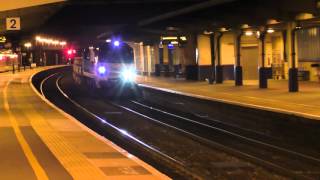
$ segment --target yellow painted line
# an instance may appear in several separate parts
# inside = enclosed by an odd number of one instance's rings
[[[10,120],[12,126],[18,141],[20,144],[24,153],[28,160],[38,180],[47,180],[49,179],[46,173],[36,158],[31,149],[29,145],[23,135],[19,127],[18,123],[11,112],[10,109],[8,101],[8,97],[7,93],[8,87],[12,80],[11,78],[6,84],[3,91],[4,103],[4,107],[9,116],[9,120]]]

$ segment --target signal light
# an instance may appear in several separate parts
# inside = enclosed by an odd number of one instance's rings
[[[67,49],[66,52],[67,55],[72,55],[76,54],[76,50],[71,48],[69,49]]]
[[[75,49],[71,48],[67,49],[65,51],[65,57],[69,60],[73,59],[75,57],[76,51]]]

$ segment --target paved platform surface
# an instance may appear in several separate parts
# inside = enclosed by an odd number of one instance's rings
[[[38,68],[33,70],[17,73],[13,75],[10,73],[1,73],[0,76],[0,169],[0,179],[38,179],[42,180],[49,179],[84,179],[88,180],[97,179],[137,179],[141,180],[160,179],[168,179],[167,177],[145,163],[121,149],[109,141],[96,134],[84,126],[74,119],[48,104],[39,96],[35,92],[30,84],[29,79],[32,74],[41,70]]]
[[[222,84],[217,84],[209,85],[208,82],[190,81],[174,79],[175,78],[155,77],[139,76],[138,81],[141,85],[160,89],[166,91],[198,97],[200,98],[218,101],[245,106],[269,110],[277,112],[292,114],[309,118],[316,120],[320,120],[320,113],[319,109],[320,105],[320,83],[312,82],[299,82],[300,86],[300,92],[290,93],[288,91],[288,81],[282,80],[269,80],[269,89],[258,89],[258,81],[244,81],[244,86],[235,86],[233,81],[226,81]]]

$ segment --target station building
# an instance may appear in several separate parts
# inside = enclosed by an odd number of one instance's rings
[[[192,80],[206,80],[221,83],[226,80],[236,80],[235,85],[242,85],[244,80],[254,80],[259,81],[260,88],[268,88],[267,80],[289,80],[289,91],[293,92],[298,91],[298,81],[305,81],[320,82],[320,43],[319,38],[320,29],[317,24],[317,20],[311,13],[301,13],[296,15],[295,20],[291,21],[278,21],[270,18],[264,25],[254,26],[243,24],[236,28],[224,28],[206,29],[196,33],[185,33],[165,31],[154,44],[145,44],[141,42],[132,43],[134,48],[135,60],[137,69],[141,74],[172,77],[182,77]],[[180,37],[186,38],[185,42],[178,41]],[[171,39],[165,42],[164,39]]]

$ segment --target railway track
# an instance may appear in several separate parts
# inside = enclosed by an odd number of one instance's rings
[[[100,134],[110,139],[110,134],[112,134],[112,138],[119,138],[115,140],[124,146],[128,151],[133,152],[140,151],[140,153],[136,153],[139,158],[144,159],[148,155],[147,161],[152,161],[151,164],[158,166],[162,169],[172,177],[176,179],[185,179],[186,177],[189,179],[203,179],[197,175],[187,168],[183,162],[181,162],[173,157],[160,151],[144,142],[140,139],[131,134],[125,130],[117,127],[109,122],[105,119],[93,113],[69,97],[60,87],[58,83],[63,76],[61,72],[53,72],[43,77],[36,87],[42,95],[48,99],[51,99],[54,93],[55,98],[59,98],[55,95],[61,95],[79,110],[83,112],[90,117],[95,120],[97,126],[99,126],[98,130],[91,125],[90,129],[91,128],[95,130]],[[162,167],[167,165],[167,168]]]
[[[290,178],[297,179],[318,179],[320,176],[320,160],[316,157],[310,155],[295,151],[276,145],[270,143],[270,139],[266,137],[267,141],[263,141],[264,137],[263,135],[250,132],[232,127],[217,125],[206,119],[200,117],[187,115],[182,112],[178,113],[168,109],[140,101],[133,100],[127,101],[114,101],[106,100],[106,103],[111,105],[123,111],[131,113],[139,117],[178,132],[204,145],[230,154],[276,172]],[[60,83],[62,76],[60,73],[54,73],[47,76],[41,81],[39,89],[45,95],[45,91],[52,91],[52,83],[56,88],[56,93],[58,92],[72,104],[92,118],[113,130],[113,133],[119,134],[129,140],[133,142],[145,151],[160,159],[165,162],[165,166],[169,166],[178,170],[180,175],[194,179],[203,179],[203,177],[199,176],[184,162],[150,145],[129,132],[114,125],[97,113],[90,110],[75,100],[66,92],[60,87]],[[49,90],[44,90],[47,84],[51,84]]]
[[[223,128],[212,125],[213,123],[203,118],[197,117],[190,118],[185,115],[176,114],[177,112],[173,113],[163,107],[163,109],[147,104],[133,100],[132,100],[122,104],[114,104],[131,112],[144,116],[160,124],[174,128],[188,135],[198,139],[204,143],[211,145],[215,147],[251,161],[262,166],[295,179],[316,179],[320,178],[320,159],[309,155],[298,152],[276,145],[271,144],[267,142],[262,141],[263,135],[236,128],[231,126],[231,131],[225,127]],[[246,134],[246,136],[240,135],[242,134]],[[266,138],[270,141],[269,137]]]

